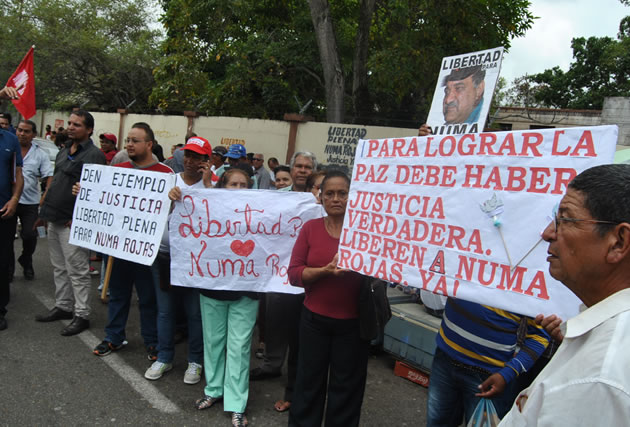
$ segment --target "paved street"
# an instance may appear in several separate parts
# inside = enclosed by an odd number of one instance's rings
[[[230,415],[222,411],[221,405],[202,411],[194,410],[193,401],[203,395],[204,380],[195,385],[183,384],[183,375],[186,368],[186,342],[177,345],[173,370],[154,383],[143,378],[143,373],[149,365],[139,332],[138,304],[133,304],[127,331],[129,345],[121,351],[102,358],[94,356],[90,350],[102,340],[107,306],[101,303],[97,295],[98,275],[92,279],[93,288],[91,328],[75,337],[63,337],[58,334],[65,322],[35,323],[35,315],[46,311],[54,306],[54,289],[46,239],[39,239],[34,264],[36,279],[31,282],[24,281],[21,267],[17,265],[7,317],[9,328],[0,332],[0,425],[18,426],[27,425],[179,425],[230,425]],[[361,424],[365,426],[420,426],[425,425],[426,389],[393,374],[394,359],[386,355],[370,358],[368,377]],[[251,426],[275,426],[286,425],[288,417],[273,410],[273,403],[282,396],[285,376],[275,379],[251,383],[247,415]],[[16,259],[21,251],[21,241],[16,239]],[[259,360],[252,358],[252,367],[259,365]]]

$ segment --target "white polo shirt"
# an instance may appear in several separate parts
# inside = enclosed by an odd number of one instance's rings
[[[529,388],[519,394],[512,409],[503,419],[499,426],[622,426],[630,424],[630,289],[625,289],[588,308],[567,322],[565,337],[557,352]],[[521,411],[517,406],[520,402]]]
[[[39,180],[53,175],[53,170],[47,152],[33,142],[29,150],[23,160],[23,166],[22,170],[24,179],[24,189],[18,203],[32,205],[39,204],[41,195],[40,192]]]

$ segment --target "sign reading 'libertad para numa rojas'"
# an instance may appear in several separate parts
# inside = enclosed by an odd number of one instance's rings
[[[554,209],[562,198],[572,178],[589,167],[612,162],[617,139],[617,126],[598,127],[401,138],[359,141],[339,251],[339,266],[371,276],[420,288],[439,294],[490,305],[527,315],[555,313],[567,318],[576,313],[579,300],[568,290],[548,274],[547,245],[540,236],[553,217]]]
[[[181,202],[177,202],[169,221],[169,234],[171,258],[171,281],[174,285],[217,290],[227,290],[292,293],[302,293],[303,289],[290,286],[288,278],[288,267],[293,246],[302,227],[309,220],[321,217],[324,212],[311,193],[287,192],[260,190],[188,189],[184,192]]]
[[[69,243],[83,247],[118,258],[150,266],[157,255],[171,203],[168,197],[169,190],[174,186],[175,175],[157,172],[90,164],[83,166],[80,182],[81,186],[74,209]]]

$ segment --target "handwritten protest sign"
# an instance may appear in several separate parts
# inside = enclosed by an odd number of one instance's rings
[[[119,258],[146,265],[151,265],[157,254],[170,207],[168,192],[174,185],[175,176],[163,173],[91,164],[86,164],[83,168],[80,181],[81,187],[74,209],[69,243]]]
[[[483,131],[501,66],[503,46],[491,49],[443,58],[436,88],[427,121],[435,135],[453,134],[476,133]]]
[[[303,289],[290,286],[287,273],[292,248],[302,226],[308,221],[322,216],[323,212],[311,193],[212,189],[184,190],[182,202],[177,202],[169,223],[169,236],[171,251],[171,281],[175,285],[208,289],[292,293],[302,293]]]
[[[571,179],[581,171],[595,165],[612,162],[617,138],[617,126],[602,126],[587,128],[556,129],[376,140],[361,140],[358,145],[344,226],[340,241],[339,266],[382,279],[420,288],[436,293],[486,304],[528,315],[557,313],[566,319],[577,312],[578,300],[572,293],[549,275],[546,258],[547,243],[541,240],[541,233],[548,224]]]

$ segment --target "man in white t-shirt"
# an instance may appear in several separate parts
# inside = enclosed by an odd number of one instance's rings
[[[156,380],[172,369],[175,349],[174,335],[175,331],[176,300],[180,301],[187,317],[188,337],[188,367],[184,375],[183,381],[187,384],[195,384],[200,381],[203,362],[203,345],[202,324],[198,289],[174,286],[170,286],[170,249],[167,226],[164,231],[157,259],[152,266],[158,310],[157,323],[157,335],[158,341],[156,361],[145,371],[145,379]],[[169,192],[169,198],[175,202],[181,199],[181,190],[189,188],[205,188],[212,187],[212,173],[209,158],[212,154],[211,146],[207,140],[197,136],[188,139],[182,150],[184,154],[183,159],[184,171],[177,174],[175,187]]]

